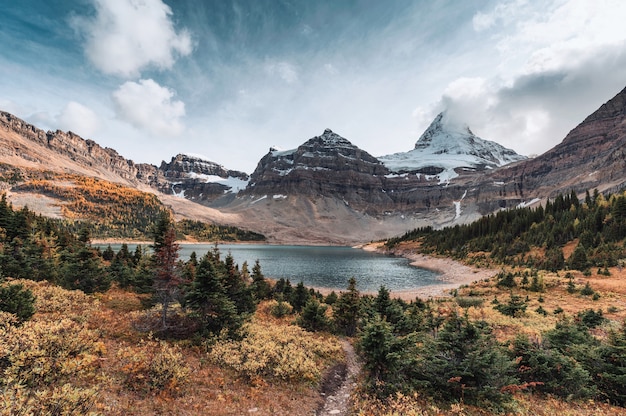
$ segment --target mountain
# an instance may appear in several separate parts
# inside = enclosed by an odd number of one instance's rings
[[[25,199],[23,194],[30,170],[69,173],[99,178],[154,193],[181,218],[189,218],[241,227],[265,234],[271,242],[307,244],[351,244],[390,237],[417,227],[429,225],[436,228],[472,221],[503,208],[529,205],[574,189],[582,199],[586,190],[617,191],[626,188],[626,88],[603,105],[569,133],[561,143],[542,155],[532,159],[527,159],[493,142],[477,138],[466,125],[453,122],[445,113],[439,114],[410,151],[376,158],[329,129],[292,150],[283,151],[273,148],[262,157],[252,175],[228,169],[203,157],[182,153],[159,165],[139,164],[124,158],[113,149],[101,147],[92,140],[85,140],[70,132],[45,132],[5,112],[0,112],[0,189],[9,191],[14,202],[19,199],[42,212],[54,212],[57,216],[64,201],[51,201],[47,195],[33,195]],[[45,211],[46,204],[55,206],[53,210]]]
[[[513,165],[497,171],[491,175],[494,181],[505,182],[521,196],[527,198],[543,198],[573,190],[580,194],[588,190],[597,189],[601,192],[616,192],[626,187],[626,88],[613,97],[567,134],[563,141],[545,153],[521,164]]]
[[[169,182],[169,189],[160,189],[165,193],[169,193],[198,202],[211,203],[216,203],[222,199],[230,197],[246,187],[249,181],[249,175],[244,172],[229,170],[220,165],[201,156],[185,154],[178,154],[167,164],[164,160],[160,165],[159,170]]]
[[[384,203],[387,198],[380,192],[382,188],[381,178],[390,171],[374,157],[365,151],[360,149],[344,138],[326,128],[322,135],[311,138],[296,149],[283,151],[272,148],[260,161],[251,176],[249,186],[242,194],[259,195],[267,194],[280,195],[302,195],[312,197],[322,196],[336,198],[348,205],[364,211],[379,203]]]
[[[440,182],[446,182],[458,176],[457,169],[468,170],[482,170],[496,168],[514,162],[526,159],[526,157],[502,146],[495,142],[482,139],[476,136],[467,125],[453,121],[447,112],[442,112],[434,120],[417,141],[413,150],[379,157],[380,161],[391,171],[399,173],[419,173],[437,176]]]

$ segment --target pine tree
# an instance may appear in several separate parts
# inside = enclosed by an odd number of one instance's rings
[[[303,282],[297,284],[295,289],[291,296],[288,300],[291,305],[292,305],[294,312],[299,313],[308,301],[311,296],[308,290],[304,285]]]
[[[251,288],[247,284],[241,276],[235,263],[232,255],[230,252],[225,258],[223,262],[218,261],[217,263],[213,262],[216,268],[222,268],[225,272],[221,274],[222,280],[222,284],[226,290],[226,294],[231,301],[233,301],[239,314],[246,314],[254,312],[255,306]],[[219,254],[213,257],[219,259]]]
[[[356,335],[361,316],[360,303],[360,294],[356,287],[356,278],[350,278],[347,290],[346,292],[342,292],[337,301],[333,306],[334,314],[333,312],[335,329],[340,333],[350,337]]]
[[[316,298],[313,297],[308,300],[296,322],[301,327],[310,332],[325,331],[330,328],[330,321],[326,315],[327,306],[320,303]]]
[[[219,277],[212,260],[207,254],[201,260],[197,267],[196,279],[192,282],[189,290],[185,297],[185,306],[189,308],[192,312],[192,316],[196,317],[200,323],[202,331],[205,335],[214,334],[219,334],[224,328],[232,335],[236,334],[242,323],[242,318],[237,312],[236,304],[229,299]]]
[[[29,289],[25,289],[21,284],[10,284],[12,285],[0,286],[0,311],[7,312],[15,315],[19,322],[23,322],[31,318],[35,311],[34,302],[35,304],[35,297]]]
[[[257,259],[253,267],[252,272],[252,279],[251,288],[255,299],[258,301],[270,298],[271,294],[271,288],[269,284],[265,278],[261,270],[261,266],[259,260]],[[242,272],[244,269],[242,266]]]
[[[154,257],[155,261],[154,290],[154,300],[161,305],[161,330],[167,330],[169,325],[168,320],[168,313],[172,303],[177,300],[183,280],[178,267],[178,254],[179,246],[176,242],[176,235],[173,226],[165,230],[165,234],[159,237],[155,236],[155,253]]]

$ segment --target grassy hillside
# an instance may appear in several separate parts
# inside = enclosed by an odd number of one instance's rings
[[[156,195],[131,188],[123,185],[85,176],[36,171],[32,170],[26,172],[11,170],[5,172],[5,180],[13,182],[12,193],[42,195],[51,199],[58,208],[64,224],[70,231],[75,232],[82,228],[87,227],[94,239],[150,240],[153,227],[161,212],[168,209],[160,201]],[[266,238],[262,235],[235,227],[216,224],[208,224],[198,221],[184,220],[179,223],[178,232],[181,239],[189,238],[202,241],[261,241]]]

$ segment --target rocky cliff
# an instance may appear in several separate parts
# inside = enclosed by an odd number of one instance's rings
[[[527,198],[532,197],[541,198],[553,196],[573,189],[580,194],[596,188],[600,191],[616,191],[626,187],[626,88],[604,104],[569,133],[561,143],[537,158],[499,170],[489,176],[496,181],[504,181],[514,186],[516,192]]]
[[[54,131],[44,131],[8,113],[0,111],[0,127],[4,133],[4,144],[1,149],[3,158],[22,159],[34,166],[52,170],[58,169],[68,172],[83,174],[85,169],[101,174],[107,179],[125,182],[134,185],[145,184],[156,188],[162,185],[164,181],[164,175],[154,165],[146,164],[137,164],[130,160],[124,158],[113,149],[102,147],[92,140],[85,140],[72,132]],[[57,160],[57,163],[52,163],[55,156],[59,156],[63,159],[69,159],[70,163],[63,163],[65,160]]]
[[[245,188],[249,180],[249,175],[243,172],[233,170],[229,170],[218,164],[199,156],[179,154],[168,163],[162,162],[159,170],[169,182],[168,187],[160,188],[162,192],[177,195],[197,202],[210,203],[223,202],[224,197],[229,197]]]
[[[335,198],[356,209],[364,211],[377,210],[379,206],[385,206],[393,201],[383,191],[384,176],[391,173],[381,162],[365,151],[360,149],[344,138],[328,129],[321,135],[310,139],[296,149],[284,151],[272,149],[260,161],[257,167],[250,177],[250,182],[244,193],[258,195],[268,194],[275,195],[301,195],[311,197],[321,196]]]

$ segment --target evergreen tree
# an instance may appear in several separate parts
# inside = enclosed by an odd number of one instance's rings
[[[622,406],[626,406],[626,322],[620,330],[613,330],[609,333],[607,341],[598,348],[595,355],[591,361],[593,371],[590,371],[600,391],[602,397],[607,399],[612,403]]]
[[[587,255],[587,252],[585,247],[579,244],[574,251],[570,257],[568,261],[568,266],[572,269],[583,271],[589,267],[589,263]]]
[[[217,268],[221,267],[225,272],[221,274],[222,278],[222,283],[226,291],[228,298],[233,301],[239,314],[248,314],[254,312],[255,308],[255,305],[251,288],[249,287],[240,274],[231,253],[228,253],[223,262],[218,261],[213,265]],[[213,258],[219,258],[219,253],[216,257],[214,254]]]
[[[29,289],[25,289],[21,284],[12,284],[0,286],[0,311],[7,312],[15,315],[20,323],[30,319],[35,312],[35,297]]]
[[[229,299],[219,277],[212,260],[208,255],[205,255],[198,264],[196,279],[192,282],[189,290],[185,297],[185,306],[189,308],[192,312],[192,316],[198,319],[203,333],[206,335],[213,334],[218,334],[225,328],[231,336],[236,334],[242,323],[242,319],[237,312],[237,308],[234,302]]]
[[[337,301],[333,307],[334,327],[339,333],[350,337],[356,335],[361,316],[360,303],[360,294],[356,287],[356,279],[352,277],[349,281],[348,287],[346,292],[342,292]]]
[[[82,245],[75,250],[69,249],[62,252],[60,258],[62,265],[59,274],[59,282],[65,289],[79,289],[88,294],[92,293],[105,291],[109,289],[111,281],[103,266],[99,255],[92,249],[86,245]]]
[[[179,246],[176,242],[176,236],[173,226],[164,231],[164,236],[155,236],[155,253],[154,258],[155,264],[154,287],[153,297],[156,303],[161,304],[161,330],[165,330],[169,329],[168,314],[171,305],[174,301],[179,300],[180,288],[183,282],[178,265],[178,254]]]
[[[259,260],[257,259],[253,267],[252,272],[252,280],[251,287],[254,297],[258,301],[271,298],[271,288],[269,284],[265,278],[261,270],[261,266]],[[242,270],[244,269],[242,266]]]
[[[307,302],[300,315],[296,320],[296,323],[301,327],[310,332],[323,331],[329,330],[330,326],[330,321],[326,315],[327,306],[320,303],[315,297],[311,297]]]
[[[288,301],[292,305],[294,312],[299,313],[311,297],[311,296],[308,290],[304,285],[303,282],[297,284],[295,289],[292,295]]]
[[[491,329],[483,322],[472,323],[468,318],[453,314],[445,322],[443,327],[436,338],[426,338],[418,352],[418,358],[411,372],[412,384],[425,386],[428,392],[445,400],[459,400],[471,403],[485,403],[496,404],[509,398],[503,391],[503,387],[516,384],[514,362],[508,358],[504,348],[499,345],[491,333]]]

